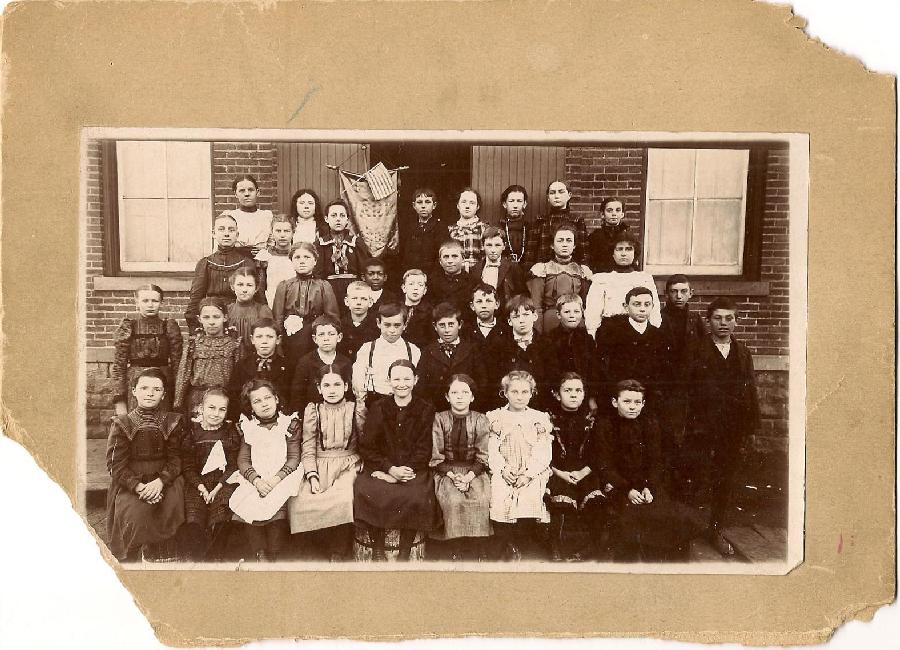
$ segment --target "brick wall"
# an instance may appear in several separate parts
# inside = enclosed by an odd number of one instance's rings
[[[271,143],[241,143],[224,142],[213,144],[213,161],[214,213],[218,214],[225,210],[238,208],[232,187],[234,179],[244,174],[250,174],[257,179],[259,192],[258,204],[261,209],[275,210],[277,200],[277,158],[275,145]]]
[[[643,172],[646,156],[646,148],[585,147],[570,147],[566,153],[566,176],[573,197],[570,203],[570,210],[585,219],[589,229],[600,227],[600,202],[607,198],[616,197],[624,200],[625,222],[636,232],[640,232],[643,187],[644,179]]]

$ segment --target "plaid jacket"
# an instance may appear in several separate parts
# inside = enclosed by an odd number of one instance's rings
[[[524,258],[521,264],[523,268],[530,269],[534,264],[552,259],[553,255],[551,249],[554,231],[558,226],[568,222],[575,226],[575,248],[572,260],[580,264],[584,263],[584,251],[588,237],[586,225],[582,217],[570,212],[559,212],[541,216],[528,227],[528,235],[525,248]]]

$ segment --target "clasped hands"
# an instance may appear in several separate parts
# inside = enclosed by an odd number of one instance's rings
[[[505,466],[501,471],[501,476],[507,484],[515,488],[519,488],[528,484],[532,479],[523,474],[515,474],[507,468]]]
[[[135,491],[139,498],[147,502],[152,505],[160,502],[163,497],[163,484],[162,479],[158,478],[146,483],[140,483],[135,487]]]
[[[641,492],[636,489],[632,489],[629,491],[627,496],[630,502],[635,505],[647,504],[652,503],[654,497],[649,489],[645,487]]]
[[[219,492],[222,486],[221,483],[215,486],[211,491],[208,491],[204,485],[198,484],[197,488],[199,493],[204,500],[207,505],[211,503]]]
[[[400,483],[415,479],[416,475],[412,468],[405,466],[391,466],[388,472],[376,471],[372,472],[371,476],[389,483]]]
[[[470,486],[471,481],[475,478],[475,474],[470,470],[468,473],[464,474],[448,471],[445,475],[452,480],[454,486],[462,493],[466,493]]]
[[[267,496],[281,480],[277,475],[266,479],[258,475],[253,481],[253,485],[257,490],[260,496],[263,497]]]

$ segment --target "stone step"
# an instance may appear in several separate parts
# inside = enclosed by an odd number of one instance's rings
[[[110,477],[106,467],[106,452],[107,442],[105,438],[103,439],[88,439],[86,442],[87,459],[86,460],[86,492],[91,492],[106,491],[110,484]]]

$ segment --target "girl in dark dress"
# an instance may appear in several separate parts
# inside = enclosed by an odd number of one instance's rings
[[[132,393],[138,405],[125,416],[115,416],[111,422],[105,463],[112,479],[107,495],[107,525],[111,551],[119,560],[136,559],[138,552],[145,561],[174,561],[177,557],[177,546],[173,538],[184,520],[184,501],[179,448],[182,432],[182,415],[163,411],[161,404],[165,394],[165,375],[159,368],[149,368],[140,373],[132,383]]]
[[[181,454],[184,478],[186,482],[185,495],[185,523],[181,534],[187,545],[187,556],[194,561],[208,560],[212,561],[221,560],[227,544],[232,514],[228,502],[236,486],[225,481],[237,470],[237,456],[241,442],[241,437],[234,424],[226,419],[230,400],[223,389],[211,388],[205,392],[201,402],[200,421],[194,421],[182,439]]]
[[[368,528],[368,536],[372,544],[372,560],[385,560],[385,538],[387,529],[399,529],[399,561],[408,561],[418,533],[426,533],[438,527],[440,521],[433,481],[429,467],[432,454],[432,431],[435,411],[430,404],[412,395],[416,381],[415,368],[410,361],[401,358],[390,365],[388,372],[392,395],[373,403],[368,412],[363,434],[359,442],[359,452],[365,466],[354,484],[354,519],[364,528]]]

